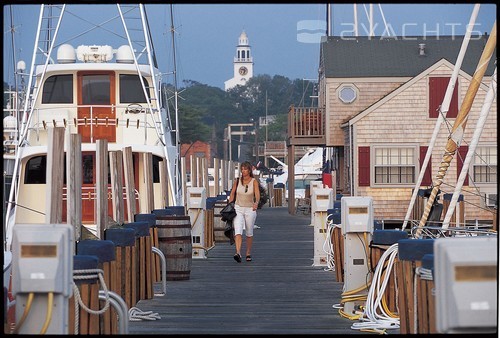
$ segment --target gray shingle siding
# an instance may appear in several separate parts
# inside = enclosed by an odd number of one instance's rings
[[[464,36],[443,36],[383,37],[347,37],[331,36],[321,43],[320,58],[324,63],[325,77],[331,78],[400,77],[414,77],[443,58],[454,64],[459,53]],[[462,70],[473,76],[487,40],[487,35],[471,37],[462,65]],[[492,75],[494,70],[496,57],[496,50],[492,57],[485,75]],[[419,54],[419,44],[425,44],[425,57]]]

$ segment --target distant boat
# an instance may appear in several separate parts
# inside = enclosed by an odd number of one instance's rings
[[[323,147],[310,148],[306,153],[294,166],[295,178],[295,198],[305,198],[307,185],[310,186],[311,182],[321,180],[323,172],[322,170],[323,164]],[[273,156],[270,156],[283,167],[282,169],[276,172],[276,176],[273,177],[273,184],[284,184],[286,190],[285,197],[288,198],[288,165]]]

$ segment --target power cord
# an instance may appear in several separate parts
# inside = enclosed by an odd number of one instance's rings
[[[398,250],[398,246],[396,242],[386,250],[381,257],[376,267],[370,288],[368,292],[366,303],[363,314],[359,319],[359,322],[353,324],[351,328],[356,330],[383,333],[388,329],[398,329],[400,325],[399,317],[390,312],[385,301],[384,293],[386,289]]]
[[[326,254],[327,269],[326,267],[323,271],[335,271],[334,247],[332,239],[333,232],[336,227],[340,228],[340,224],[334,224],[331,215],[327,215],[326,220],[327,225],[326,238],[323,244],[323,250]]]

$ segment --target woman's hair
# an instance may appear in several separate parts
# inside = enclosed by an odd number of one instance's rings
[[[246,161],[240,165],[240,171],[244,168],[248,169],[250,177],[254,177],[252,168],[252,164],[250,162]],[[243,184],[243,180],[242,175],[240,179]]]

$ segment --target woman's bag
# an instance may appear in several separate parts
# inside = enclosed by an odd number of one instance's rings
[[[221,216],[221,220],[225,222],[230,221],[232,221],[236,216],[236,212],[234,202],[229,202],[220,212]]]
[[[226,224],[224,231],[224,235],[230,240],[230,245],[233,245],[234,243],[234,230],[233,221],[227,221]]]

